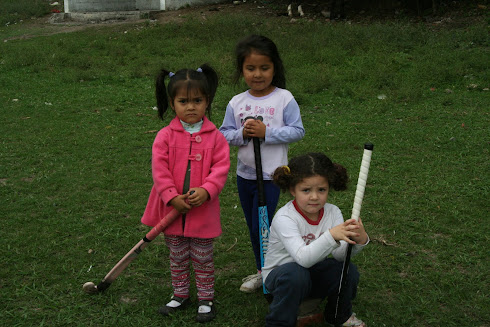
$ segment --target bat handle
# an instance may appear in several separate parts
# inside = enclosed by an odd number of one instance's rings
[[[180,214],[176,209],[172,209],[154,228],[147,233],[143,239],[146,242],[150,242],[154,239],[168,227]],[[193,194],[196,191],[192,190],[189,194]]]
[[[254,151],[256,175],[257,177],[258,198],[259,206],[261,206],[265,205],[265,196],[264,189],[263,176],[262,163],[260,145],[260,139],[254,136],[253,141]]]
[[[366,143],[364,146],[364,151],[362,159],[360,171],[355,195],[351,218],[358,220],[359,218],[364,194],[369,171],[371,158],[374,145],[370,143]]]

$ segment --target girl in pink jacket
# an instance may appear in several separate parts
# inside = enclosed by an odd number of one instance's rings
[[[205,114],[209,114],[218,83],[217,73],[209,65],[203,65],[196,70],[183,69],[173,73],[163,69],[156,80],[156,93],[158,112],[162,120],[169,106],[177,116],[157,134],[152,150],[152,172],[154,183],[142,221],[145,225],[154,226],[168,213],[174,208],[182,214],[164,230],[165,240],[169,250],[173,295],[170,301],[158,310],[162,315],[167,316],[190,305],[190,262],[192,262],[196,281],[198,304],[197,322],[211,321],[217,315],[214,301],[214,282],[213,239],[221,234],[219,195],[225,184],[230,165],[229,148],[227,141]],[[164,86],[167,79],[169,84]]]

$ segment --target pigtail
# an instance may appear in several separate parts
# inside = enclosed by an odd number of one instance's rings
[[[206,78],[208,86],[207,94],[208,98],[208,105],[207,112],[208,110],[208,115],[211,116],[211,108],[213,100],[217,90],[218,84],[219,79],[217,73],[211,66],[207,64],[204,64],[199,67]]]
[[[277,168],[276,168],[273,174],[273,182],[284,192],[288,190],[289,190],[292,181],[292,177],[290,168],[287,166],[281,166]]]
[[[218,77],[217,73],[211,66],[207,64],[203,64],[200,68],[201,68],[202,72],[206,77],[210,89],[209,90],[210,94],[209,95],[212,99],[214,98],[218,85]]]
[[[168,108],[169,104],[169,103],[166,86],[165,83],[165,78],[168,78],[170,72],[164,69],[162,69],[160,73],[158,75],[156,79],[156,83],[155,92],[159,118],[163,120],[164,115]]]
[[[203,90],[207,96],[208,106],[206,110],[208,114],[208,118],[211,119],[211,115],[212,103],[214,99],[218,85],[218,76],[216,72],[210,65],[206,64],[202,64],[197,70],[198,72],[203,74],[205,78],[206,82],[206,86],[204,90]]]
[[[332,178],[331,186],[337,191],[342,191],[347,189],[347,184],[348,186],[349,179],[346,168],[339,164],[335,163],[333,163],[333,167]]]

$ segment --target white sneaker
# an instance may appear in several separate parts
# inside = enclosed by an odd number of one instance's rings
[[[262,287],[262,278],[261,273],[257,273],[257,274],[250,275],[242,279],[243,283],[240,288],[240,291],[247,293],[251,293]]]

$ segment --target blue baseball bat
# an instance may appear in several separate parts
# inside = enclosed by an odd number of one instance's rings
[[[260,139],[254,136],[253,141],[256,173],[257,177],[258,203],[259,225],[260,248],[261,260],[261,268],[263,268],[264,264],[265,255],[267,251],[268,247],[269,239],[269,231],[270,233],[268,214],[267,206],[264,189],[264,185],[262,167],[260,145]],[[263,290],[264,294],[268,294],[268,292],[263,284]]]

